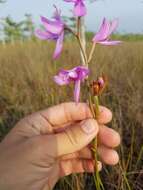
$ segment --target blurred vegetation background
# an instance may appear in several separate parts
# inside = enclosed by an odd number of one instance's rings
[[[42,42],[34,38],[34,32],[35,26],[32,20],[32,15],[26,13],[25,20],[18,23],[13,20],[10,16],[1,19],[0,24],[1,31],[0,52],[0,142],[21,117],[23,117],[28,114],[61,102],[68,101],[72,101],[73,86],[59,88],[53,81],[53,77],[61,67],[69,69],[76,65],[80,65],[80,56],[77,43],[70,37],[66,38],[62,55],[58,61],[54,62],[51,57],[55,45],[52,43]],[[139,34],[113,34],[113,39],[123,40],[124,43],[117,47],[103,47],[97,46],[94,58],[90,66],[92,71],[92,79],[94,79],[102,73],[104,73],[108,76],[109,80],[108,88],[100,100],[102,104],[110,108],[113,112],[113,119],[110,126],[121,133],[122,141],[121,145],[118,149],[120,156],[120,163],[114,167],[105,166],[101,174],[106,189],[115,190],[143,190],[143,102],[142,104],[143,96],[143,35]],[[58,190],[94,190],[95,188],[92,176],[87,174],[83,175],[71,176],[60,181],[55,188]],[[92,32],[87,32],[86,35],[88,41],[87,46],[87,51],[89,51],[93,34]],[[84,101],[84,88],[82,100]],[[70,18],[69,23],[73,20]]]

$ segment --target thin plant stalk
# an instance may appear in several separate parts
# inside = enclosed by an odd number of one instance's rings
[[[79,34],[77,32],[77,34],[70,28],[66,27],[66,30],[73,34],[73,36],[77,39],[79,46],[82,59],[82,65],[86,65],[87,67],[87,57],[86,53],[82,44],[82,41]],[[80,26],[79,23],[78,26]]]
[[[94,96],[94,103],[95,107],[96,119],[97,119],[100,113],[99,106],[99,97],[98,96]]]
[[[97,190],[104,190],[104,187],[102,182],[100,176],[98,169],[98,155],[97,151],[98,145],[97,136],[93,141],[92,143],[93,147],[92,149],[95,162],[95,174],[93,175],[95,184]],[[94,96],[92,100],[92,98],[90,94],[89,95],[89,105],[92,112],[94,118],[97,119],[100,113],[99,106],[99,100],[98,96]]]
[[[95,169],[96,172],[95,173],[97,182],[96,186],[97,184],[97,190],[99,189],[104,190],[104,187],[99,174],[98,169],[97,171],[98,165],[98,155],[97,151],[98,145],[97,137],[96,137],[93,142],[95,143],[93,144],[95,148],[95,157],[94,155],[96,162],[96,171]],[[99,106],[99,97],[98,96],[94,96],[93,100],[94,98],[95,113],[95,117],[96,115],[95,119],[97,119],[100,113]]]
[[[132,134],[131,143],[129,155],[127,161],[125,168],[126,172],[129,168],[130,171],[132,163],[133,152],[134,152],[133,148],[135,140],[135,130],[133,126],[132,129]]]
[[[87,54],[86,53],[86,42],[85,27],[85,21],[84,17],[79,17],[79,34],[82,46],[85,53],[86,56]],[[83,61],[83,57],[81,53],[81,57],[82,59],[83,65],[86,65],[87,61],[88,61],[87,59],[87,55],[86,57],[86,63],[84,62]]]
[[[95,185],[97,190],[104,190],[104,187],[99,174],[98,167],[98,161],[97,148],[98,142],[97,144],[97,139],[96,137],[93,141],[93,154],[95,161],[95,172],[94,179]],[[81,18],[79,17],[77,21],[78,22],[76,26],[80,28],[77,28],[77,38],[79,42],[80,48],[81,46],[81,51],[84,58],[83,65],[86,65],[88,68],[88,60],[91,60],[92,58],[95,47],[94,45],[91,51],[91,53],[89,57],[91,59],[87,59],[86,49],[85,45],[86,43],[83,44],[84,39],[83,41],[81,38],[81,30],[82,26],[81,22]],[[99,109],[99,103],[98,96],[93,97],[93,101],[92,102],[92,97],[90,94],[89,96],[90,107],[94,117],[96,120],[98,117],[100,112]],[[94,107],[95,104],[95,109]],[[90,93],[90,89],[89,92]],[[82,35],[83,37],[83,34]],[[88,79],[87,80],[88,82]]]
[[[143,154],[143,144],[139,153],[137,161],[135,165],[135,171],[137,169],[140,161],[141,161]]]
[[[83,42],[81,38],[81,18],[80,16],[77,20],[77,34],[69,28],[67,27],[66,29],[72,33],[77,39],[80,47],[81,55],[82,61],[83,59],[82,65],[84,65],[88,67],[88,63],[91,61],[95,47],[95,45],[93,45],[93,47],[89,56],[89,59],[87,59],[86,48],[84,46]],[[104,187],[99,174],[98,169],[98,163],[97,148],[98,142],[97,144],[97,139],[96,137],[93,141],[93,154],[95,161],[95,172],[94,179],[96,187],[97,190],[104,190]],[[97,119],[99,114],[99,103],[98,96],[92,97],[90,94],[89,97],[89,103],[91,111],[92,112],[95,119]],[[88,77],[87,79],[87,85],[89,82]],[[90,91],[89,89],[89,93],[91,93]],[[87,87],[89,88],[88,84]],[[93,102],[92,100],[93,97]]]
[[[123,181],[124,180],[128,190],[131,190],[131,188],[128,180],[126,171],[124,171],[122,167],[120,162],[119,161],[119,165],[122,172],[123,177]]]
[[[96,43],[93,43],[89,56],[88,60],[88,64],[91,62],[93,55],[96,45]]]
[[[82,62],[82,66],[83,65],[88,67],[88,63],[86,54],[84,48],[82,44],[82,41],[80,37],[78,35],[77,37],[81,51]]]

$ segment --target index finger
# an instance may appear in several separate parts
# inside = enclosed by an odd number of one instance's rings
[[[93,118],[93,116],[88,105],[89,104],[83,103],[79,103],[77,104],[73,102],[67,102],[69,103],[64,103],[51,107],[48,109],[41,112],[44,117],[53,125],[62,125],[70,122],[74,122],[83,120]],[[105,124],[111,121],[112,117],[112,114],[110,110],[104,107],[100,106],[100,114],[98,118],[98,122],[101,124]]]
[[[77,104],[73,102],[67,102],[69,103],[64,103],[51,107],[46,110],[41,111],[42,115],[47,118],[49,122],[53,125],[62,125],[70,122],[74,122],[84,120],[93,117],[89,108],[87,104],[85,103],[79,103]]]

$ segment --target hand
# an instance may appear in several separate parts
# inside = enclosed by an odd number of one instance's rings
[[[120,137],[118,133],[104,125],[111,121],[112,115],[108,108],[100,107],[100,115],[97,124],[97,121],[93,119],[88,105],[80,102],[77,106],[75,103],[64,103],[36,113],[35,113],[23,119],[13,128],[0,145],[0,189],[7,190],[48,190],[53,188],[58,179],[71,173],[92,172],[94,171],[94,164],[91,151],[89,145],[98,133],[98,139],[99,145],[98,150],[101,160],[105,163],[111,165],[117,164],[119,159],[117,152],[112,149],[120,144]],[[101,171],[102,165],[99,161],[97,169]]]

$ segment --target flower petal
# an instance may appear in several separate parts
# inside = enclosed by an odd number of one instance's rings
[[[106,45],[106,46],[117,45],[121,43],[121,41],[102,41],[104,42],[99,42],[99,44]]]
[[[56,59],[60,56],[63,46],[64,34],[64,32],[62,32],[57,41],[56,48],[54,53],[53,58]]]
[[[39,39],[46,40],[53,38],[51,37],[53,36],[49,33],[44,31],[42,31],[39,29],[35,31],[35,36],[39,38]]]
[[[74,70],[69,71],[69,74],[68,74],[71,79],[73,79],[73,80],[78,78],[78,75],[76,71]]]
[[[77,1],[75,4],[74,9],[74,15],[79,17],[87,15],[86,14],[86,9],[85,5],[82,0],[81,1]]]
[[[53,15],[53,18],[58,21],[61,21],[61,10],[56,7],[56,5],[54,5],[55,11]]]
[[[62,31],[64,27],[63,23],[62,23],[59,21],[52,21],[42,16],[41,15],[41,20],[46,30],[51,33],[56,34],[60,34]]]
[[[70,83],[70,81],[63,76],[63,77],[58,76],[54,76],[54,80],[58,85],[63,86],[61,85],[66,85]]]
[[[108,36],[110,28],[110,24],[105,17],[102,22],[101,26],[98,33],[94,36],[93,41],[93,42],[97,42],[105,40]]]
[[[77,104],[79,102],[80,94],[80,89],[81,81],[79,80],[78,79],[75,83],[74,95],[74,99]]]
[[[108,35],[108,36],[112,34],[116,29],[117,28],[119,23],[118,19],[114,19],[110,24],[110,29]]]
[[[89,69],[87,67],[83,66],[78,66],[80,67],[76,67],[76,71],[78,74],[78,79],[83,81],[88,75],[89,73]]]

